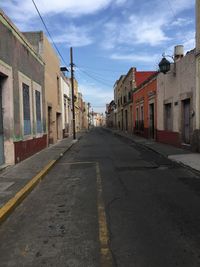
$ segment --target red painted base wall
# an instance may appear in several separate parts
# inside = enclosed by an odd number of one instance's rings
[[[47,147],[47,135],[44,135],[43,137],[31,139],[29,140],[16,142],[14,143],[15,151],[15,163],[17,163],[29,157],[43,149]]]
[[[178,147],[182,146],[181,145],[181,141],[180,134],[177,132],[163,131],[157,130],[156,133],[156,140],[159,142],[168,144]]]

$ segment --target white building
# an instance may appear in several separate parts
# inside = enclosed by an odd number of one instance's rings
[[[72,133],[71,129],[72,127],[71,122],[72,124],[72,112],[70,92],[70,79],[68,78],[61,72],[61,93],[62,95],[61,99],[62,111],[62,124],[63,134],[63,138],[67,137]]]
[[[196,87],[196,64],[195,62],[196,50],[194,49],[186,53],[185,57],[183,51],[183,46],[176,46],[174,56],[174,63],[172,63],[170,67],[170,71],[165,74],[160,73],[158,76],[157,93],[157,140],[160,142],[171,144],[177,146],[185,145],[190,146],[193,140],[193,134],[194,130],[198,127],[197,122],[198,113],[198,109],[196,101],[197,96]]]

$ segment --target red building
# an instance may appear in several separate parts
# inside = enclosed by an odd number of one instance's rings
[[[134,133],[142,136],[146,138],[155,138],[156,134],[157,118],[157,99],[156,95],[157,87],[157,72],[153,71],[155,72],[145,72],[144,71],[145,75],[141,72],[136,73],[136,81],[137,87],[134,91],[133,96],[133,108],[134,106],[133,113]]]

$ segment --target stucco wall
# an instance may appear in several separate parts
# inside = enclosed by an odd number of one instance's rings
[[[6,163],[11,164],[15,162],[14,142],[26,142],[28,136],[24,136],[23,128],[22,103],[21,94],[20,96],[21,88],[20,86],[22,81],[20,77],[26,77],[30,82],[30,99],[34,93],[34,84],[38,84],[42,91],[42,96],[44,96],[43,92],[44,86],[44,63],[41,58],[22,34],[2,11],[0,11],[0,74],[5,77],[2,86],[2,99],[4,110],[3,119],[4,117],[4,138],[5,160]],[[34,126],[34,116],[32,116],[32,125],[31,134],[28,138],[31,140],[36,137]],[[45,132],[45,114],[42,114],[44,124],[43,128]],[[33,108],[34,101],[30,102],[31,108]],[[26,156],[26,151],[24,151],[24,159]],[[31,150],[27,153],[31,154]],[[19,145],[19,151],[21,146]]]
[[[157,115],[158,113],[157,128],[159,130],[164,130],[164,104],[171,103],[172,105],[173,121],[172,132],[181,132],[181,100],[188,98],[190,98],[192,108],[196,115],[196,76],[195,51],[193,50],[186,54],[186,56],[179,60],[176,64],[175,69],[172,64],[172,70],[165,75],[161,73],[158,75],[157,84]],[[191,120],[192,128],[195,129],[195,115]]]
[[[144,133],[145,137],[148,137],[149,127],[149,115],[150,117],[149,110],[149,106],[150,104],[154,104],[154,127],[156,130],[157,126],[157,81],[156,77],[153,78],[142,86],[136,91],[134,92],[133,97],[133,107],[134,105],[133,116],[134,125],[135,127],[136,117],[136,108],[140,109],[139,110],[139,116],[141,116],[140,111],[141,104],[143,106],[144,122]]]
[[[43,32],[26,32],[22,34],[24,34],[28,40],[32,43],[35,48],[40,54],[45,63],[45,90],[46,110],[45,108],[47,120],[46,122],[50,130],[50,134],[49,138],[53,144],[58,141],[57,140],[62,138],[62,112],[61,97],[60,72],[60,62],[58,57],[54,49],[46,37]],[[52,108],[51,125],[48,125],[48,106]],[[61,114],[59,120],[57,120],[57,113]],[[57,130],[58,127],[58,132]]]
[[[26,42],[15,30],[5,19],[0,11],[0,31],[2,38],[0,38],[0,59],[7,64],[12,67],[13,83],[13,92],[14,114],[14,133],[15,139],[20,140],[23,138],[21,134],[20,123],[20,117],[19,94],[19,85],[18,72],[22,73],[34,81],[41,85],[42,88],[44,88],[44,67],[43,63],[35,53],[34,57],[34,52],[32,48],[28,46]]]

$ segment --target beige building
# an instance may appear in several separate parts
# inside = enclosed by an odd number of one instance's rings
[[[133,133],[133,111],[132,94],[133,90],[136,86],[135,76],[136,70],[136,68],[130,68],[130,69],[126,75],[123,80],[122,93],[122,104],[123,108],[121,112],[122,120],[123,120],[122,129],[130,133]]]
[[[114,86],[114,96],[115,102],[117,106],[117,112],[115,109],[114,114],[114,126],[116,123],[116,119],[118,122],[118,128],[124,131],[131,133],[133,132],[133,115],[132,98],[132,94],[133,90],[136,86],[135,77],[136,68],[131,67],[133,68],[130,68],[127,74],[121,76]]]
[[[83,119],[82,117],[83,125],[83,129],[87,129],[86,130],[88,129],[89,119],[89,118],[88,103],[84,102],[83,103]]]
[[[167,143],[178,146],[185,145],[190,146],[192,142],[193,138],[193,131],[198,128],[197,122],[198,112],[196,100],[197,99],[196,82],[196,65],[195,61],[196,53],[195,49],[188,52],[184,55],[183,50],[183,46],[176,46],[174,54],[174,63],[171,62],[170,71],[165,74],[160,73],[158,76],[157,91],[157,141]]]
[[[27,32],[23,34],[26,36],[26,37],[43,59],[45,63],[45,75],[44,79],[45,83],[45,98],[46,104],[45,111],[47,120],[47,124],[48,142],[50,144],[56,143],[58,140],[62,139],[62,110],[61,99],[60,76],[60,64],[59,59],[57,55],[52,46],[43,32]]]
[[[116,115],[117,123],[117,128],[123,130],[123,124],[124,126],[123,119],[123,81],[125,77],[125,75],[121,75],[119,79],[116,82],[114,86],[115,98],[115,100],[114,100],[117,106],[117,111],[115,117]]]
[[[198,109],[196,116],[196,129],[194,133],[194,145],[193,149],[200,152],[200,130],[199,132],[200,126],[200,1],[198,0],[196,0],[196,91],[197,89],[196,98],[196,105]]]
[[[79,91],[78,96],[78,108],[79,106],[78,115],[78,125],[79,131],[82,130],[83,126],[83,109],[84,111],[83,104],[83,98],[81,93]]]
[[[158,79],[158,116],[157,137],[158,141],[172,144],[178,146],[185,145],[192,149],[193,151],[200,152],[200,1],[196,0],[196,49],[187,52],[185,56],[183,56],[183,52],[181,46],[175,48],[174,61],[169,72],[165,75],[163,74],[159,74]]]
[[[46,121],[44,107],[44,70],[45,66],[44,62],[28,41],[5,14],[1,9],[0,12],[0,166],[5,164],[7,165],[17,163],[27,158],[45,148],[47,144],[46,127]]]

